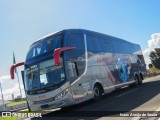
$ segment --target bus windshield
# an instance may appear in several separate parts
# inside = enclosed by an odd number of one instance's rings
[[[42,54],[53,50],[60,47],[61,45],[62,36],[50,36],[52,37],[45,38],[33,44],[30,48],[27,55],[27,59],[26,57],[27,60]]]
[[[51,64],[53,60],[48,60],[50,61],[47,61],[43,63],[41,63],[38,65],[37,66],[35,65],[29,69],[30,68],[25,69],[25,83],[26,89],[27,91],[38,90],[42,90],[49,87],[56,85],[64,81],[65,80],[65,76],[63,66],[57,66],[59,67],[52,65],[54,64]]]

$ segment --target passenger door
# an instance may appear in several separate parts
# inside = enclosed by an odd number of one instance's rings
[[[66,52],[67,68],[66,68],[67,70],[68,78],[71,84],[71,87],[73,98],[77,104],[85,100],[85,95],[83,87],[83,74],[85,71],[86,63],[85,50],[84,35],[80,33],[70,33],[69,35],[68,33],[66,45],[68,47],[76,47],[75,49]]]

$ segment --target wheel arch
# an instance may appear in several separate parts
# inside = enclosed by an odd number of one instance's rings
[[[100,80],[99,81],[98,79],[94,81],[92,87],[92,92],[95,85],[101,86],[100,87],[102,90],[104,94],[104,89],[102,84]]]

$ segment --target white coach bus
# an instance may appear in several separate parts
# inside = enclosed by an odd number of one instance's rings
[[[112,91],[125,86],[129,86],[130,84],[141,85],[142,81],[146,74],[146,68],[143,56],[139,45],[131,43],[122,39],[107,35],[91,31],[80,29],[70,29],[57,32],[47,36],[39,40],[31,45],[27,54],[25,62],[23,62],[13,65],[10,70],[11,74],[11,78],[14,79],[14,72],[15,68],[19,66],[24,65],[24,85],[28,103],[30,111],[34,111],[43,110],[57,108],[71,105],[80,103],[86,101],[90,99],[98,99],[104,94],[112,92]]]

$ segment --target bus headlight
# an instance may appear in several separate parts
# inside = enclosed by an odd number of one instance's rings
[[[55,100],[57,100],[61,98],[65,95],[66,95],[69,90],[69,88],[66,88],[66,89],[62,91],[62,92],[55,96]]]

